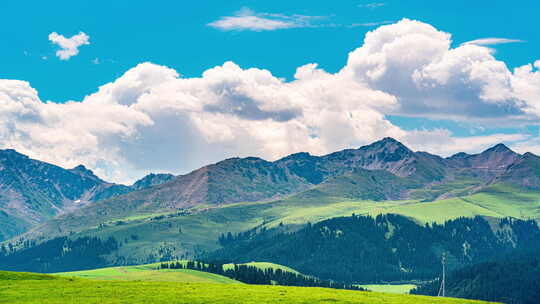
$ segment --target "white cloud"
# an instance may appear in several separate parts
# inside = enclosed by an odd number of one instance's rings
[[[56,52],[56,56],[63,60],[68,60],[79,53],[79,46],[86,45],[90,44],[89,40],[89,36],[83,32],[82,32],[69,38],[67,38],[53,31],[48,37],[48,38],[52,43],[57,44],[60,49]]]
[[[540,59],[533,64],[525,65],[514,69],[513,77],[511,79],[510,84],[517,99],[521,100],[526,102],[525,112],[536,117],[540,116]]]
[[[489,48],[473,44],[462,45],[456,48],[451,48],[451,35],[436,29],[431,25],[416,21],[404,19],[398,23],[379,27],[375,30],[367,33],[363,45],[349,54],[348,63],[341,72],[362,82],[367,83],[369,87],[395,95],[399,99],[400,107],[393,114],[462,120],[474,119],[486,122],[505,117],[510,124],[518,120],[526,121],[530,113],[534,112],[536,101],[530,98],[524,100],[522,95],[513,84],[516,77],[507,67],[504,62],[497,60]],[[524,83],[531,83],[526,78]]]
[[[512,43],[521,43],[525,41],[516,39],[501,38],[481,38],[483,39],[478,39],[466,42],[461,44],[462,45],[478,45],[483,46],[494,45]]]
[[[236,12],[234,16],[225,16],[208,24],[210,26],[218,29],[227,31],[234,30],[268,31],[283,29],[304,27],[308,27],[312,26],[310,22],[315,19],[322,18],[316,16],[294,15],[289,16],[281,14],[257,13],[252,10],[247,8],[244,8],[237,12]]]
[[[528,136],[521,134],[494,134],[479,136],[457,137],[452,134],[449,130],[443,129],[437,129],[433,130],[415,130],[407,133],[401,140],[408,145],[419,151],[427,151],[442,156],[450,156],[458,152],[477,153],[495,145],[503,142],[510,145],[515,144],[519,145],[520,142],[530,139]]]
[[[378,21],[380,22],[376,22],[358,23],[354,23],[349,26],[350,27],[370,27],[379,26],[381,25],[393,23],[393,21]]]
[[[533,154],[540,155],[540,141],[536,140],[529,140],[531,141],[520,142],[515,144],[511,146],[512,149],[517,152],[522,154],[528,152],[535,153]]]
[[[358,5],[358,7],[365,8],[374,9],[382,7],[386,5],[387,4],[379,2],[377,3],[371,3]]]
[[[272,160],[294,152],[304,151],[321,154],[366,144],[385,136],[396,137],[416,149],[447,154],[463,150],[474,152],[501,141],[524,147],[530,139],[522,134],[498,134],[483,136],[459,137],[444,129],[407,131],[391,123],[384,115],[395,114],[470,121],[489,129],[489,121],[503,122],[538,123],[540,115],[540,61],[511,71],[484,46],[468,45],[451,48],[451,36],[424,23],[405,19],[395,24],[383,26],[368,33],[362,45],[351,53],[345,68],[334,74],[326,72],[313,63],[298,68],[293,81],[284,81],[267,70],[253,68],[243,69],[231,62],[206,70],[201,77],[183,78],[173,69],[149,63],[139,64],[114,81],[106,84],[82,100],[63,103],[43,102],[28,82],[14,80],[0,80],[0,148],[13,148],[32,157],[69,167],[82,163],[95,170],[100,175],[113,181],[128,182],[151,171],[166,171],[182,173],[231,156],[257,156]]]
[[[379,111],[395,105],[395,98],[382,92],[374,92],[358,83],[342,79],[319,69],[313,64],[299,68],[294,82],[286,82],[273,76],[269,71],[257,69],[242,69],[231,62],[205,71],[201,78],[180,78],[175,70],[148,63],[140,64],[113,82],[103,86],[95,93],[86,97],[82,102],[70,102],[62,104],[42,103],[28,83],[11,80],[0,81],[0,135],[2,146],[14,148],[33,157],[70,167],[81,162],[96,170],[99,174],[115,181],[130,181],[152,170],[183,172],[227,157],[257,155],[273,160],[292,152],[307,151],[320,154],[377,140],[380,135],[399,136],[404,132],[388,122]]]

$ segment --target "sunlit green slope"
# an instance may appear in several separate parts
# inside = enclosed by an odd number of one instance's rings
[[[56,275],[68,277],[76,277],[100,280],[119,280],[142,281],[163,281],[176,282],[199,283],[221,283],[225,284],[236,283],[242,284],[232,279],[220,275],[204,272],[188,269],[159,269],[159,263],[153,264],[134,266],[113,267],[71,272],[57,273]]]
[[[41,230],[48,235],[53,235],[60,230],[64,233],[77,232],[72,237],[89,235],[104,238],[113,237],[124,243],[117,254],[129,258],[128,262],[134,264],[142,264],[148,261],[150,256],[157,258],[172,258],[196,252],[219,249],[218,237],[223,233],[238,233],[256,227],[275,227],[282,224],[288,229],[294,229],[309,222],[313,223],[339,216],[349,216],[354,213],[358,215],[372,215],[393,213],[411,217],[420,223],[441,222],[460,217],[473,217],[477,215],[499,218],[508,216],[525,219],[540,219],[540,192],[511,187],[500,184],[488,187],[475,194],[427,202],[418,200],[396,201],[360,201],[336,197],[330,197],[312,191],[309,197],[299,195],[272,202],[240,203],[206,209],[195,210],[190,213],[168,213],[133,216],[112,220],[97,226],[87,225],[84,218],[65,218],[60,222],[51,222]],[[173,255],[167,257],[164,253]]]
[[[352,303],[377,304],[381,303],[390,304],[454,304],[483,303],[487,302],[447,298],[439,298],[381,293],[316,288],[273,286],[238,284],[192,283],[168,282],[126,281],[112,281],[94,280],[4,272],[0,272],[0,298],[3,303],[76,303],[80,304],[95,303],[128,303],[132,304],[143,303],[179,303],[199,304],[206,303],[244,303],[249,304],[270,303]]]

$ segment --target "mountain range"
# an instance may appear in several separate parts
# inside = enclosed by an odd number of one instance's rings
[[[41,225],[48,225],[47,220],[67,218],[87,217],[84,222],[96,225],[113,219],[145,214],[152,214],[197,208],[213,208],[230,204],[246,202],[274,201],[293,196],[307,200],[322,197],[339,197],[349,199],[378,201],[399,200],[417,200],[432,201],[475,193],[493,184],[506,184],[525,189],[540,189],[540,158],[532,153],[518,154],[501,143],[478,154],[459,153],[446,158],[424,152],[415,152],[393,138],[384,139],[356,149],[348,149],[321,156],[315,156],[308,153],[296,153],[272,162],[254,157],[228,159],[203,167],[185,175],[151,174],[129,186],[105,182],[83,166],[67,169],[32,159],[13,150],[0,150],[0,225],[4,227],[0,233],[0,239],[7,239]],[[58,229],[60,234],[65,233],[66,229]]]
[[[368,145],[320,156],[298,152],[272,162],[254,157],[227,159],[183,175],[149,174],[130,186],[106,182],[83,166],[66,169],[30,158],[13,150],[0,150],[0,269],[47,272],[142,264],[182,259],[226,260],[230,262],[268,261],[280,263],[317,277],[354,283],[378,283],[392,281],[420,282],[428,294],[436,287],[442,253],[447,253],[449,271],[475,265],[540,244],[540,157],[530,153],[518,154],[501,143],[478,154],[459,153],[448,157],[413,151],[393,138],[386,138]],[[449,291],[456,295],[498,300],[502,297],[490,298],[481,292],[496,288],[474,283],[478,280],[469,271],[462,275],[451,275],[461,282],[449,284]],[[495,268],[509,271],[506,262]],[[522,271],[531,277],[536,273]]]

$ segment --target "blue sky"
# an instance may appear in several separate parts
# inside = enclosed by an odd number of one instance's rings
[[[327,71],[334,72],[344,66],[348,52],[359,46],[367,30],[373,30],[376,26],[347,27],[352,24],[397,21],[405,17],[423,21],[452,34],[456,44],[484,37],[501,37],[524,40],[523,44],[506,44],[497,46],[497,58],[514,67],[535,61],[540,53],[540,35],[534,25],[540,6],[536,1],[523,1],[519,4],[506,1],[442,1],[333,1],[331,6],[327,1],[172,1],[168,0],[140,1],[97,1],[43,1],[33,2],[31,11],[26,3],[19,1],[3,1],[0,8],[5,13],[0,21],[4,47],[0,49],[1,74],[3,78],[24,79],[30,82],[44,100],[62,101],[72,99],[78,100],[95,91],[98,86],[113,80],[138,63],[149,61],[171,67],[188,77],[199,76],[205,70],[231,59],[242,67],[256,67],[270,69],[276,76],[291,78],[297,67],[314,61]],[[244,7],[260,12],[325,16],[317,24],[337,24],[342,26],[334,27],[306,28],[260,32],[222,32],[206,25],[222,16],[230,15]],[[81,48],[81,54],[65,63],[54,57],[55,48],[47,39],[48,34],[55,31],[68,37],[83,31],[91,37],[91,44]],[[372,3],[385,3],[380,8],[360,7]],[[92,63],[94,58],[99,58],[99,66]]]
[[[533,63],[540,58],[540,39],[535,22],[540,6],[536,1],[399,1],[395,0],[367,1],[360,0],[322,1],[142,1],[95,1],[35,1],[30,4],[19,1],[1,2],[0,9],[4,13],[0,21],[0,33],[4,44],[0,51],[0,78],[26,81],[38,92],[40,100],[61,103],[71,100],[82,101],[84,97],[97,91],[99,86],[112,82],[140,63],[149,62],[175,70],[184,78],[199,77],[206,70],[230,60],[243,69],[254,67],[270,71],[274,77],[292,81],[297,68],[308,63],[315,63],[328,73],[336,73],[346,65],[349,53],[362,45],[366,33],[388,23],[394,23],[406,18],[420,21],[452,35],[452,48],[475,39],[501,38],[521,41],[485,46],[494,49],[494,57],[510,69]],[[509,118],[500,116],[487,122],[472,115],[462,118],[446,117],[444,113],[423,116],[421,112],[383,112],[386,121],[406,131],[444,129],[458,137],[500,134],[518,134],[535,138],[538,134],[536,116],[517,123],[505,123]],[[289,27],[271,30],[227,29],[209,25],[224,18],[249,15],[296,24]],[[63,61],[54,54],[59,47],[47,38],[53,31],[68,38],[83,32],[89,36],[89,43],[78,47],[79,53]],[[66,157],[70,161],[55,159],[41,152],[34,155],[63,164],[70,164],[77,161],[84,162],[114,178],[107,165],[99,165],[103,160],[83,158],[86,152]],[[198,160],[171,170],[177,174],[236,151]],[[158,165],[134,165],[136,174],[150,170],[167,171],[164,164]],[[31,154],[37,143],[23,145],[26,152]],[[363,140],[354,139],[348,145],[353,145]],[[529,145],[521,142],[521,146],[536,146],[536,142]],[[370,84],[381,91],[380,84]],[[247,149],[246,154],[257,152]]]

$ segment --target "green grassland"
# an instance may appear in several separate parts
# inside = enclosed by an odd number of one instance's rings
[[[422,187],[418,189],[415,189],[410,192],[410,197],[414,199],[425,201],[433,201],[443,196],[449,197],[464,196],[468,195],[472,193],[476,187],[482,186],[483,182],[478,179],[463,177],[448,182],[442,183],[436,183]]]
[[[189,213],[180,213],[176,212],[142,215],[131,215],[125,218],[115,218],[116,224],[97,225],[93,222],[85,222],[89,217],[67,217],[56,227],[52,221],[43,231],[50,235],[60,232],[66,233],[74,231],[73,237],[82,236],[96,236],[104,238],[112,236],[124,244],[115,255],[127,257],[130,264],[143,264],[159,258],[168,258],[219,249],[217,240],[220,234],[229,232],[236,233],[257,227],[272,228],[284,223],[285,229],[293,230],[309,222],[313,223],[334,217],[349,216],[354,213],[358,215],[373,215],[393,213],[410,217],[422,224],[435,222],[439,223],[460,217],[472,217],[477,215],[498,218],[510,216],[525,219],[540,219],[540,192],[514,188],[502,185],[495,185],[483,189],[475,194],[427,202],[419,200],[387,201],[361,201],[337,197],[329,197],[311,190],[309,196],[297,195],[271,202],[239,203],[202,209]],[[465,187],[471,184],[464,182]]]
[[[159,263],[136,266],[129,266],[102,268],[98,269],[60,273],[56,273],[56,275],[67,277],[77,277],[98,280],[117,280],[140,281],[164,281],[175,282],[198,283],[218,283],[227,284],[236,283],[241,284],[240,282],[220,275],[204,272],[188,269],[159,269]]]
[[[79,303],[83,304],[92,303],[129,303],[133,304],[142,303],[187,303],[191,304],[214,303],[234,304],[241,303],[307,303],[320,303],[399,304],[451,304],[486,303],[486,302],[446,298],[439,298],[382,293],[341,290],[318,288],[231,284],[166,282],[130,281],[109,281],[62,277],[45,275],[5,272],[0,272],[0,300],[4,303]]]
[[[413,289],[417,287],[416,285],[412,284],[376,284],[372,285],[358,285],[361,287],[366,289],[370,291],[379,292],[389,293],[402,294],[409,294],[409,292]]]
[[[53,274],[64,277],[75,277],[99,280],[117,280],[140,281],[166,281],[175,282],[198,283],[218,283],[229,284],[231,283],[244,284],[240,282],[220,275],[189,269],[160,269],[161,262],[143,265],[127,266],[111,267],[87,270],[57,273]],[[252,262],[239,265],[255,266],[260,269],[280,269],[283,271],[299,274],[299,272],[289,267],[273,263],[265,262]],[[223,264],[225,270],[232,268],[235,264]],[[178,262],[186,266],[187,260],[174,261]]]

